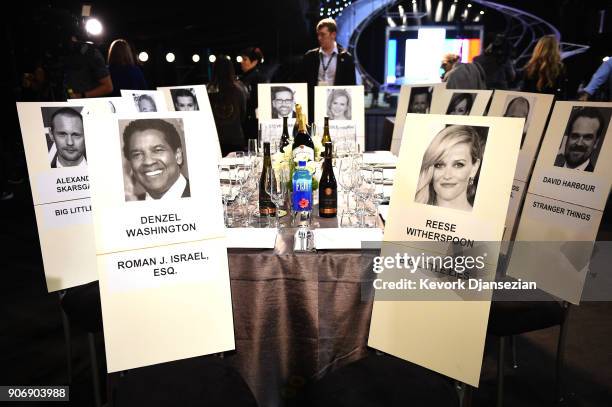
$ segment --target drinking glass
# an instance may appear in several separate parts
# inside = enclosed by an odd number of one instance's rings
[[[355,178],[355,162],[352,156],[346,156],[339,159],[338,180],[345,194],[345,208],[343,211],[341,219],[341,225],[346,214],[349,217],[355,213],[350,207],[350,192],[354,190],[357,181]]]
[[[258,151],[257,146],[257,140],[255,139],[248,139],[247,152],[248,157],[251,162],[252,162],[256,159]]]
[[[221,189],[222,199],[224,207],[224,224],[228,227],[232,227],[233,219],[229,217],[228,210],[228,203],[232,198],[235,192],[236,186],[235,174],[232,170],[229,165],[219,165],[219,176]]]
[[[282,169],[275,170],[274,168],[271,168],[269,175],[265,180],[265,190],[269,195],[276,208],[275,227],[280,229],[279,216],[280,206],[285,201],[287,193],[287,176]]]

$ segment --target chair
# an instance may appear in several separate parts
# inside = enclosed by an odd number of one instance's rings
[[[187,359],[134,369],[119,373],[110,374],[112,407],[116,407],[149,406],[147,407],[168,406],[194,407],[199,406],[214,407],[218,406],[247,407],[256,407],[257,403],[253,395],[241,376],[221,360],[213,356],[207,356]]]
[[[447,407],[459,406],[459,400],[457,392],[452,382],[443,376],[409,362],[385,354],[378,356],[372,355],[347,365],[325,376],[317,382],[311,385],[305,396],[306,405],[314,407],[341,407],[345,406],[356,407],[384,406],[389,407],[399,406],[406,407]]]
[[[561,374],[564,358],[564,351],[567,328],[566,320],[570,308],[567,304],[554,301],[529,301],[521,302],[500,301],[492,302],[489,316],[488,333],[499,338],[497,377],[497,407],[503,407],[504,389],[504,367],[506,338],[510,337],[512,344],[514,367],[517,367],[513,336],[558,325],[561,327],[558,341],[555,373],[556,377],[555,396],[557,401],[561,400]]]
[[[60,294],[60,305],[61,311],[67,350],[68,382],[72,383],[72,359],[71,326],[75,325],[87,332],[94,400],[96,407],[102,407],[102,400],[101,381],[98,369],[98,361],[95,343],[95,335],[102,332],[102,316],[98,282],[92,283],[72,288]]]

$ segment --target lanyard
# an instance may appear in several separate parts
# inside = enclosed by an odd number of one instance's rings
[[[325,74],[331,63],[331,62],[336,55],[335,51],[330,57],[326,65],[323,60],[323,53],[320,53],[320,57],[321,63],[323,69],[323,73]]]

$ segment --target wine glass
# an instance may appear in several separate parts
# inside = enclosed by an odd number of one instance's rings
[[[228,203],[232,198],[236,188],[234,174],[231,169],[229,165],[219,165],[219,175],[221,190],[222,199],[224,207],[224,224],[228,227],[230,227],[234,220],[229,218],[228,213]]]
[[[248,158],[251,163],[257,158],[258,149],[257,148],[257,140],[255,139],[248,139],[247,152]]]
[[[265,180],[265,190],[269,195],[276,208],[275,227],[280,229],[279,216],[280,206],[285,201],[287,192],[287,177],[285,173],[282,169],[277,169],[271,168]]]
[[[350,216],[354,214],[354,211],[351,210],[349,202],[350,200],[350,192],[354,189],[356,182],[355,178],[354,165],[354,161],[352,156],[346,156],[339,159],[339,173],[338,180],[344,192],[345,209],[343,211],[342,215],[341,224],[345,215],[348,215],[350,220]]]

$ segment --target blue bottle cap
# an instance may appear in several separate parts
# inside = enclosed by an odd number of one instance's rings
[[[305,167],[306,165],[306,161],[298,161],[298,166],[301,167]]]

